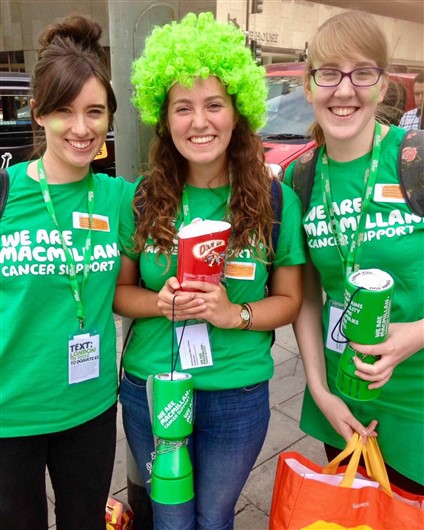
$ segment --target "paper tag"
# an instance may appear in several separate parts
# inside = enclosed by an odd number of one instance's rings
[[[256,263],[240,262],[231,261],[226,263],[225,268],[225,277],[228,278],[238,279],[245,280],[255,280]]]
[[[110,230],[109,217],[96,214],[92,214],[92,230],[98,231],[109,232]],[[90,221],[88,213],[73,212],[73,227],[79,229],[84,229],[88,230],[90,226]]]
[[[204,367],[213,365],[212,353],[206,323],[199,323],[176,328],[177,340],[180,345],[179,350],[181,366],[183,370]]]
[[[341,333],[341,324],[340,320],[342,316],[344,308],[343,305],[333,301],[330,301],[330,309],[329,320],[326,343],[326,347],[331,350],[341,354],[344,350],[346,346],[346,341],[345,337]],[[336,342],[335,338],[336,340],[342,342]]]
[[[395,203],[404,203],[406,202],[401,188],[399,184],[376,184],[374,190],[374,201],[378,202]]]
[[[100,355],[99,342],[99,334],[92,335],[88,334],[76,335],[68,341],[68,364],[69,384],[79,383],[85,381],[99,377],[99,359]]]

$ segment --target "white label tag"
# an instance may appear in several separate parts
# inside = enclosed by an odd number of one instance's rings
[[[69,384],[79,383],[85,381],[99,377],[99,359],[100,355],[99,342],[99,334],[91,335],[89,333],[81,335],[77,335],[68,341],[69,377]]]
[[[183,370],[203,367],[213,365],[212,353],[206,323],[197,323],[199,324],[188,325],[184,327],[176,327],[177,340],[180,345],[179,349],[181,366]]]
[[[344,308],[341,304],[331,301],[330,304],[330,309],[328,329],[326,343],[326,347],[332,350],[341,354],[344,350],[346,346],[346,340],[341,333],[341,324],[340,320],[342,316]]]

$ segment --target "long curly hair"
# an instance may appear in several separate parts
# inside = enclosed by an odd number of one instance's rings
[[[239,116],[227,150],[229,167],[232,175],[232,194],[228,207],[231,212],[231,221],[232,229],[229,250],[232,255],[247,247],[258,254],[259,242],[264,244],[263,252],[259,252],[259,259],[266,261],[270,259],[272,251],[271,237],[273,224],[275,220],[271,202],[271,179],[265,164],[264,152],[261,140],[251,129],[246,118]],[[133,205],[137,218],[135,238],[135,250],[142,253],[151,238],[157,248],[157,255],[162,254],[168,256],[174,250],[176,236],[175,219],[179,214],[183,190],[187,175],[187,161],[174,146],[168,126],[167,105],[164,105],[161,119],[156,128],[150,151],[149,165],[151,169],[142,180],[134,199]]]
[[[189,14],[180,21],[155,28],[147,40],[143,55],[133,63],[132,83],[136,86],[133,101],[145,123],[157,125],[149,154],[149,169],[137,192],[133,204],[138,219],[135,237],[135,249],[141,253],[152,239],[157,249],[157,256],[164,255],[169,259],[170,253],[174,250],[176,234],[175,221],[180,212],[182,195],[188,172],[188,162],[178,151],[173,143],[168,123],[168,91],[176,83],[191,89],[196,78],[205,79],[213,75],[220,80],[231,99],[238,119],[227,150],[228,169],[231,175],[232,194],[228,206],[232,228],[229,250],[232,254],[249,247],[263,261],[268,261],[272,251],[271,238],[274,219],[270,192],[271,180],[266,167],[262,142],[254,131],[265,122],[267,92],[264,68],[257,65],[245,43],[245,37],[242,31],[232,24],[216,21],[211,13]]]

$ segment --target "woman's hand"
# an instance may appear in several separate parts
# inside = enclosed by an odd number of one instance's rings
[[[172,321],[181,321],[196,318],[202,318],[199,313],[205,311],[205,301],[198,293],[182,291],[180,284],[176,277],[171,277],[166,282],[158,294],[157,304],[160,314]],[[203,282],[194,282],[198,284]]]
[[[241,323],[240,313],[241,309],[240,304],[235,304],[229,301],[226,289],[221,283],[217,285],[205,282],[197,281],[186,281],[181,285],[185,289],[192,289],[197,292],[189,293],[193,295],[193,302],[197,301],[198,305],[196,307],[197,311],[196,318],[206,320],[216,327],[224,329],[233,328],[237,328]]]
[[[375,431],[378,421],[374,420],[366,427],[354,417],[350,410],[343,400],[329,391],[326,391],[316,402],[319,407],[336,432],[342,436],[347,443],[351,438],[355,431],[363,437],[363,443],[365,444],[368,436],[377,436],[377,432]]]
[[[354,357],[354,362],[357,370],[354,374],[366,381],[370,381],[369,389],[374,389],[383,386],[390,378],[396,366],[419,350],[424,347],[424,320],[410,323],[394,323],[390,324],[388,337],[386,341],[382,343],[374,345],[362,345],[351,341],[351,346],[360,353],[368,355],[381,356],[374,364],[369,364],[362,361],[358,357]]]

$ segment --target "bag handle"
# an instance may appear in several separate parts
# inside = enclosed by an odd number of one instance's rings
[[[386,468],[377,441],[375,437],[368,437],[366,444],[362,444],[362,436],[355,432],[347,444],[344,450],[323,468],[322,472],[328,474],[336,474],[338,468],[341,461],[351,455],[349,462],[342,480],[339,487],[351,488],[358,468],[361,454],[364,458],[367,475],[378,483],[383,491],[390,496],[392,496],[392,492]]]
[[[378,482],[382,490],[390,496],[392,496],[392,490],[383,458],[377,442],[377,438],[373,437],[369,437],[367,440],[366,445],[363,445],[361,439],[362,451],[368,475]]]

